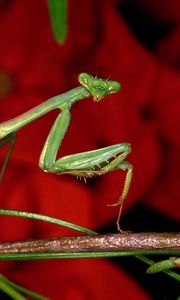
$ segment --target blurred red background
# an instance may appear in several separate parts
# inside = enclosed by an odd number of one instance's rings
[[[71,125],[60,149],[60,155],[85,151],[123,142],[130,142],[134,151],[127,158],[134,166],[134,174],[131,189],[124,206],[122,225],[124,229],[135,231],[167,231],[178,230],[180,214],[179,193],[180,166],[179,151],[180,147],[179,130],[180,108],[180,6],[178,0],[135,1],[101,0],[69,1],[68,21],[68,36],[64,45],[59,45],[53,40],[47,6],[45,1],[0,0],[0,122],[8,120],[51,97],[64,92],[78,85],[76,76],[81,72],[88,72],[95,75],[120,81],[123,87],[120,93],[109,96],[99,103],[95,103],[90,99],[78,103],[73,107]],[[38,160],[43,144],[57,114],[55,111],[32,123],[18,132],[15,148],[0,189],[0,208],[21,210],[45,214],[79,224],[93,230],[104,232],[116,231],[115,222],[117,215],[117,208],[107,208],[106,203],[115,203],[121,191],[125,174],[122,170],[90,180],[86,184],[68,176],[60,176],[44,173],[38,168]],[[168,296],[164,284],[170,280],[161,274],[153,281],[152,275],[145,275],[146,266],[141,263],[133,265],[135,259],[119,260],[79,260],[40,262],[1,262],[1,272],[9,278],[52,299],[113,299],[118,296],[122,299],[163,299]],[[38,222],[13,218],[0,217],[0,241],[42,237],[48,237],[75,234],[69,230]],[[173,280],[168,300],[176,298],[176,286]],[[5,150],[1,150],[1,162],[3,159]],[[158,279],[162,283],[155,288]]]

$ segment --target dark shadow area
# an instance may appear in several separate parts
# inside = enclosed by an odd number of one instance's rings
[[[123,3],[118,5],[118,10],[122,15],[127,23],[131,31],[136,37],[147,49],[152,50],[155,48],[157,42],[165,37],[171,32],[173,25],[173,24],[159,22],[153,18],[150,14],[141,7],[134,1],[126,1]]]

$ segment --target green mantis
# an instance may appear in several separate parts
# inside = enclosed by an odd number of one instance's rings
[[[122,143],[109,146],[103,148],[65,156],[57,159],[58,150],[61,145],[64,136],[69,126],[71,117],[70,110],[75,103],[88,97],[92,96],[94,101],[97,102],[104,98],[105,96],[119,91],[121,85],[116,81],[104,80],[100,78],[94,77],[86,73],[81,73],[78,78],[79,82],[82,85],[62,94],[54,97],[33,108],[17,117],[0,124],[0,136],[1,142],[0,147],[10,141],[11,144],[0,174],[0,180],[4,173],[9,157],[11,153],[15,138],[15,134],[19,129],[54,109],[60,109],[60,112],[55,121],[49,133],[41,153],[39,160],[39,167],[46,172],[61,174],[67,174],[86,179],[90,177],[103,175],[111,171],[119,169],[127,171],[122,192],[117,202],[108,206],[119,206],[119,210],[118,217],[116,222],[118,231],[122,232],[120,225],[120,219],[123,203],[128,193],[131,181],[133,169],[132,165],[127,161],[125,160],[127,156],[131,151],[131,147],[129,143]]]

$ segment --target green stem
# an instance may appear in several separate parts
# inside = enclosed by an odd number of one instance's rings
[[[0,290],[2,291],[11,297],[12,299],[17,300],[26,300],[26,298],[25,298],[20,294],[13,288],[7,283],[5,281],[1,280],[0,281]]]
[[[34,219],[42,221],[48,222],[61,226],[75,230],[89,235],[96,234],[95,232],[81,226],[62,220],[44,215],[33,213],[28,213],[28,212],[12,210],[0,209],[0,215],[14,216],[17,217],[27,218]]]
[[[43,253],[43,251],[40,253],[30,253],[32,252],[26,253],[6,253],[0,254],[0,260],[36,260],[55,259],[76,258],[103,258],[131,256],[134,256],[138,257],[140,255],[155,255],[159,254],[168,255],[177,255],[180,253],[177,251],[171,251],[163,250],[165,251],[159,250],[136,250],[132,251],[121,251],[111,252],[113,251],[103,252],[100,251],[96,252],[73,252],[67,252]]]
[[[48,298],[44,297],[21,286],[16,284],[2,275],[0,273],[0,282],[2,282],[13,289],[14,289],[22,293],[23,294],[33,298],[33,299],[42,300],[48,300]],[[25,299],[24,297],[22,298],[14,298],[17,299]]]

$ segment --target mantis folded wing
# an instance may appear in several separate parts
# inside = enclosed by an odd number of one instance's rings
[[[78,101],[82,100],[92,95],[94,101],[97,102],[104,98],[107,95],[119,91],[121,85],[116,81],[104,80],[100,78],[94,77],[86,73],[81,73],[78,78],[80,86],[66,93],[54,97],[37,106],[15,118],[0,124],[0,146],[2,146],[8,142],[10,142],[10,147],[0,173],[0,181],[2,178],[15,141],[15,134],[19,129],[54,109],[60,109],[61,111],[54,123],[49,133],[40,155],[39,164],[40,168],[47,172],[61,174],[69,174],[78,177],[86,178],[105,174],[116,169],[127,170],[123,189],[118,201],[110,206],[119,206],[119,211],[117,221],[117,229],[121,232],[120,224],[120,219],[123,203],[128,193],[131,181],[133,169],[132,165],[127,161],[125,159],[132,149],[129,143],[125,143],[117,144],[99,149],[66,156],[65,157],[57,158],[58,149],[61,145],[64,136],[69,126],[71,117],[70,112],[71,107]]]

